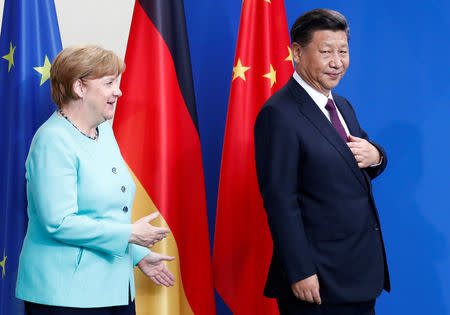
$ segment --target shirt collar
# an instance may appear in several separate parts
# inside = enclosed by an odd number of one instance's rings
[[[328,97],[324,95],[306,83],[296,71],[294,71],[293,77],[305,90],[308,94],[319,107],[324,111],[326,105],[328,101],[328,99],[332,99],[334,103],[334,101],[331,91]]]

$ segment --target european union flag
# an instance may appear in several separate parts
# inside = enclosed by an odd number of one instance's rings
[[[0,42],[0,229],[0,314],[24,314],[23,303],[14,297],[18,261],[27,224],[27,205],[25,187],[25,169],[24,165],[32,137],[39,126],[45,121],[56,108],[50,97],[50,72],[51,62],[62,48],[55,7],[53,0],[5,0]]]

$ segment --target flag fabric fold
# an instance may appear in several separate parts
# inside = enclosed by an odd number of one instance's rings
[[[240,24],[234,64],[223,149],[215,229],[213,263],[215,286],[219,294],[235,315],[248,315],[252,314],[265,315],[278,314],[276,301],[263,297],[263,291],[272,253],[272,242],[257,182],[254,149],[253,129],[255,120],[260,108],[269,97],[285,84],[294,71],[284,4],[283,0],[244,0],[242,7]]]
[[[176,277],[176,285],[170,288],[158,287],[139,272],[136,273],[136,300],[137,314],[194,314],[198,315],[215,314],[214,296],[202,160],[192,75],[183,1],[177,0],[136,0],[125,59],[126,69],[121,80],[123,95],[118,101],[113,126],[114,132],[122,154],[138,186],[133,206],[133,218],[137,219],[157,210],[162,214],[156,224],[170,228],[170,236],[153,247],[154,251],[175,256],[175,260],[167,265]]]
[[[15,286],[17,274],[18,261],[27,223],[27,210],[25,174],[25,161],[32,138],[36,130],[50,115],[56,108],[50,97],[50,70],[52,61],[62,48],[54,0],[24,0],[20,1],[10,0],[5,0],[0,39],[0,144],[1,154],[0,173],[2,177],[0,185],[0,314],[24,314],[23,303],[14,297]]]

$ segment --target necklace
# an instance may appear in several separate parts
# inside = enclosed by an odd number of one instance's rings
[[[99,133],[98,127],[96,127],[96,132],[95,136],[92,137],[88,135],[83,132],[74,124],[71,121],[65,113],[59,108],[57,111],[74,127],[82,134],[88,138],[95,141],[96,140],[98,139]]]

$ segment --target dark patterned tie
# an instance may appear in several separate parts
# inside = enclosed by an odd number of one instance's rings
[[[336,107],[332,99],[328,99],[327,105],[325,107],[328,111],[330,115],[331,121],[331,122],[340,135],[344,140],[346,142],[348,142],[348,138],[345,130],[340,120],[337,112]]]

